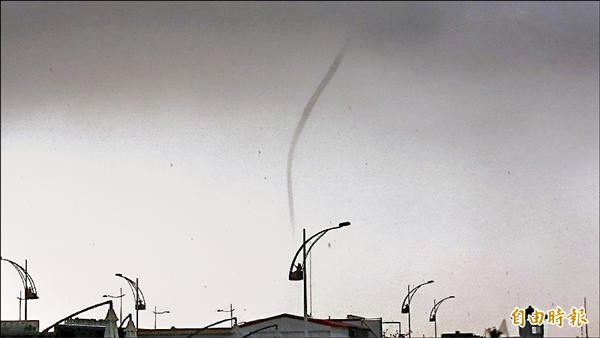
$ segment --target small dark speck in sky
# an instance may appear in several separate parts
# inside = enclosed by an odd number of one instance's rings
[[[173,167],[173,163],[170,163],[170,167]]]
[[[52,72],[53,70],[53,68],[51,67],[49,67],[49,71]]]
[[[511,173],[510,170],[507,171],[508,175],[512,174]]]
[[[368,164],[367,162],[364,163],[366,167]]]
[[[331,244],[332,243],[328,242],[328,247],[331,248]]]
[[[264,180],[267,180],[267,177],[265,175]]]
[[[262,151],[258,150],[258,154],[261,154],[261,152]]]

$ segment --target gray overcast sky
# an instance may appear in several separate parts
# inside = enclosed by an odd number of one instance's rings
[[[580,307],[587,296],[591,335],[599,336],[599,163],[598,3],[74,3],[2,3],[1,64],[1,256],[23,263],[26,257],[41,298],[29,305],[30,318],[40,319],[42,328],[127,286],[114,272],[139,279],[149,306],[172,311],[159,320],[159,326],[198,327],[224,317],[215,311],[233,303],[240,321],[286,312],[302,314],[302,284],[287,281],[287,270],[305,225],[309,233],[348,219],[353,226],[331,233],[315,246],[313,261],[313,313],[315,317],[359,315],[406,321],[399,308],[408,286],[433,278],[437,282],[420,290],[412,304],[415,336],[434,334],[427,317],[433,301],[454,294],[457,298],[440,309],[439,332],[459,330],[481,334],[486,327],[497,326],[517,306],[533,305],[542,309]],[[297,227],[289,225],[285,166],[288,148],[304,106],[346,39],[351,38],[345,58],[315,107],[296,148],[293,176]],[[17,319],[20,281],[10,265],[2,263],[1,319]],[[580,330],[547,326],[549,336],[576,335]],[[141,313],[140,325],[151,328],[153,317],[150,310]],[[126,314],[133,309],[130,293],[124,298]]]

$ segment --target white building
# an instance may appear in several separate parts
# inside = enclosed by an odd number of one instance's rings
[[[353,337],[382,338],[382,318],[370,319],[350,315],[344,319],[322,319],[308,318],[306,324],[303,317],[284,313],[274,316],[242,323],[231,328],[211,328],[200,331],[192,328],[150,329],[138,329],[138,337],[157,338],[236,337],[242,338],[248,337],[264,338],[268,337],[285,338],[302,338],[306,337],[319,338],[346,338]]]
[[[305,325],[304,318],[302,317],[289,314],[282,314],[276,316],[252,321],[241,324],[239,328],[242,337],[263,328],[269,328],[252,334],[252,337],[279,337],[290,338],[305,337],[305,328],[306,326],[307,337],[322,337],[341,338],[352,337],[381,338],[382,328],[382,322],[381,318],[375,319],[368,319],[361,317],[349,315],[346,319],[319,319],[309,318]]]

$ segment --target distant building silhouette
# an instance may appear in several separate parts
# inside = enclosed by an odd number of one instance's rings
[[[133,337],[142,338],[190,338],[201,338],[224,337],[242,337],[253,332],[252,336],[257,338],[278,336],[299,338],[304,336],[305,325],[309,337],[370,338],[382,338],[382,318],[366,318],[349,314],[346,318],[334,318],[323,319],[309,318],[305,324],[304,317],[284,313],[279,315],[236,324],[232,327],[213,327],[205,329],[195,328],[185,328],[153,329],[135,328],[131,320],[126,328],[115,328],[115,337],[125,338],[133,336],[126,334],[131,324],[134,333]],[[74,318],[67,320],[61,324],[54,326],[54,330],[44,335],[39,334],[39,321],[2,321],[2,329],[0,338],[93,338],[107,337],[106,332],[110,321],[104,320]]]

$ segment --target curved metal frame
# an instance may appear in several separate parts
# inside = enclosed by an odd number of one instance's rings
[[[321,239],[328,231],[341,228],[350,225],[350,222],[342,222],[337,226],[328,228],[320,231],[313,235],[304,242],[299,248],[293,258],[290,266],[289,273],[289,280],[303,280],[301,279],[292,279],[294,265],[300,253],[305,246],[313,239],[318,236],[318,237],[315,241],[311,243],[306,252],[307,256],[310,252],[310,251],[317,241]],[[303,265],[301,269],[306,269]]]
[[[425,285],[430,284],[434,282],[433,280],[430,280],[421,284],[420,284],[411,290],[409,284],[408,287],[408,291],[407,295],[404,299],[402,304],[401,313],[407,313],[408,315],[408,337],[410,338],[412,337],[411,322],[410,304],[417,290],[421,287]]]
[[[120,324],[119,327],[120,329],[121,327],[122,329],[123,325],[127,319],[133,320],[132,319],[132,315],[130,312],[124,319],[123,318]]]
[[[97,307],[108,304],[110,305],[110,308],[112,308],[112,300],[109,300],[104,302],[96,304],[79,311],[72,314],[58,321],[49,327],[40,332],[41,335],[46,333],[52,328],[64,321],[68,319],[73,318],[72,317],[84,312]]]
[[[144,310],[146,309],[146,305],[145,298],[142,291],[141,290],[137,284],[137,283],[125,276],[119,273],[120,274],[114,274],[118,277],[121,277],[125,279],[128,283],[133,293],[136,302],[135,307],[136,310]],[[136,289],[139,294],[139,297],[137,297]]]
[[[0,259],[9,262],[18,272],[23,284],[25,292],[25,296],[24,299],[38,299],[37,290],[34,282],[29,273],[21,266],[17,263],[13,261],[0,257]]]
[[[227,321],[233,321],[235,326],[236,324],[237,326],[237,317],[234,317],[230,318],[224,319],[208,325],[198,330],[191,334],[187,335],[187,338],[189,338],[201,332],[202,331],[207,329],[211,327]]]
[[[243,336],[242,338],[246,338],[250,336],[255,333],[268,329],[274,327],[278,332],[278,325],[276,324],[268,326],[267,326],[253,331]]]
[[[445,298],[436,303],[434,301],[434,306],[430,312],[429,321],[431,322],[435,322],[436,320],[436,318],[437,312],[442,302],[446,300],[455,298],[455,296],[449,296]]]
[[[413,297],[417,290],[421,287],[425,285],[430,284],[434,282],[435,281],[431,280],[420,284],[408,292],[407,296],[404,299],[402,304],[402,308],[401,312],[404,313],[409,313],[410,309],[410,304]],[[408,299],[408,304],[407,302]]]

